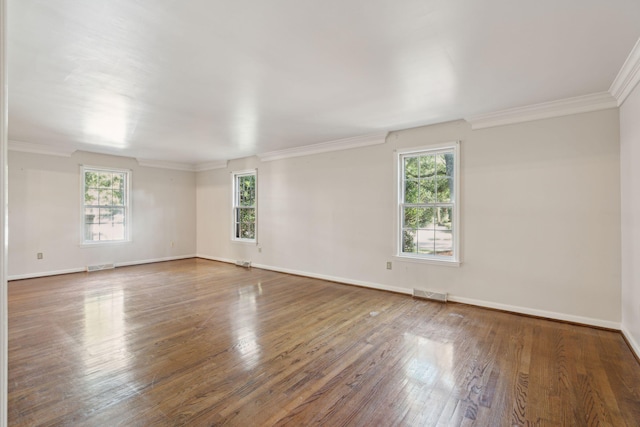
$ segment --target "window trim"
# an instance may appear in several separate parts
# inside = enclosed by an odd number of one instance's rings
[[[258,204],[258,190],[259,186],[258,181],[258,168],[253,169],[249,169],[231,172],[231,217],[231,239],[233,242],[253,244],[258,244],[258,215],[259,211]],[[254,239],[248,239],[236,237],[236,209],[238,208],[237,203],[237,178],[243,176],[251,176],[251,175],[255,176],[255,202],[254,206],[255,212],[254,235]]]
[[[128,169],[100,166],[84,165],[80,165],[80,228],[80,247],[90,247],[108,245],[114,245],[130,243],[132,241],[131,236],[132,221],[131,206],[131,186],[132,170]],[[125,190],[125,238],[120,240],[100,240],[96,241],[90,240],[86,240],[85,232],[86,228],[85,217],[85,185],[86,183],[85,174],[87,170],[95,171],[124,173],[126,177]]]
[[[461,248],[460,243],[461,239],[460,214],[461,209],[460,200],[460,182],[461,178],[460,163],[460,141],[450,141],[452,142],[439,143],[426,146],[414,147],[396,150],[394,154],[395,183],[395,200],[394,215],[395,219],[394,238],[394,258],[399,261],[449,266],[459,266],[461,263]],[[453,226],[454,230],[453,243],[453,257],[446,257],[434,255],[428,255],[408,254],[402,253],[402,221],[403,169],[401,161],[406,155],[435,154],[452,150],[454,154],[454,169]]]

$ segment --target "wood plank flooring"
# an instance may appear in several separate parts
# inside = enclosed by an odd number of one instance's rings
[[[194,259],[11,282],[9,288],[9,426],[174,426],[251,425],[463,426],[638,426],[640,422],[640,367],[619,333],[530,318],[458,304],[427,302],[400,295],[198,259]]]

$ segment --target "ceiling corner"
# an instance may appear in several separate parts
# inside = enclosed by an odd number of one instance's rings
[[[639,38],[634,47],[631,51],[609,89],[609,93],[617,100],[617,105],[620,106],[640,81],[640,40]]]
[[[470,123],[473,130],[518,123],[563,116],[600,110],[618,107],[617,100],[608,92],[601,92],[526,106],[512,108],[490,113],[472,116],[465,119]]]
[[[346,138],[315,144],[274,151],[257,154],[261,161],[270,161],[322,153],[381,144],[385,143],[389,132],[383,132]]]
[[[35,143],[12,140],[8,140],[8,150],[14,151],[38,154],[50,155],[62,157],[70,157],[77,149],[71,146],[64,146],[50,145]]]
[[[156,160],[152,159],[147,159],[135,158],[140,166],[156,168],[175,170],[184,171],[188,171],[192,172],[196,170],[194,164],[169,161]]]
[[[219,160],[221,161],[216,161],[201,163],[196,164],[194,169],[196,172],[200,172],[218,169],[222,169],[226,168],[228,164],[228,160]]]

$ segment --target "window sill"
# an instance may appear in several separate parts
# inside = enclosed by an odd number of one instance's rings
[[[397,262],[405,262],[423,264],[439,265],[443,266],[452,267],[458,267],[461,265],[461,261],[457,260],[448,260],[428,258],[404,256],[395,255],[394,257]]]
[[[86,242],[82,242],[79,246],[83,248],[95,247],[106,246],[112,246],[123,245],[127,244],[132,243],[132,240],[123,240],[121,241],[106,241]]]
[[[257,245],[257,240],[253,240],[239,239],[232,238],[232,242],[237,243],[246,244]]]

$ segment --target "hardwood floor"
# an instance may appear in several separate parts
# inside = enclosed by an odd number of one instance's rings
[[[10,282],[9,286],[9,425],[129,426],[292,425],[442,426],[585,425],[637,426],[640,419],[640,367],[619,333],[530,318],[458,304],[427,302],[400,295],[198,259],[193,259],[101,271]]]

